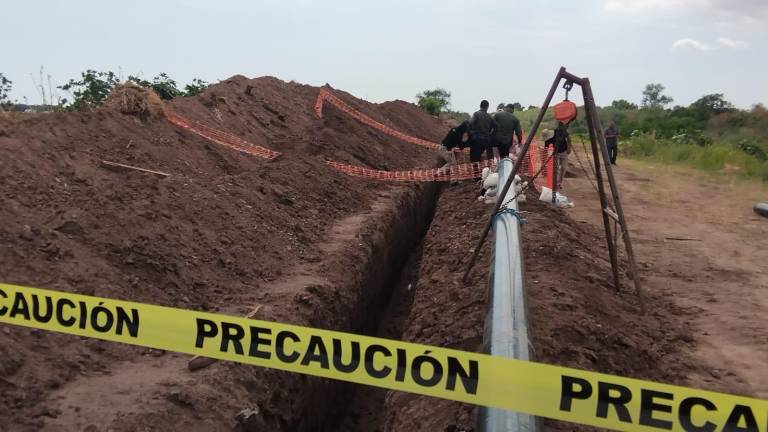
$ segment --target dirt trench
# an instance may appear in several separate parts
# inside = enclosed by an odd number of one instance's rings
[[[109,371],[76,380],[53,392],[46,402],[41,430],[134,430],[156,430],[163,425],[182,424],[188,430],[302,430],[306,431],[337,430],[343,413],[353,394],[352,384],[221,362],[199,373],[185,371],[188,356],[148,352],[143,360],[123,362]],[[328,239],[320,246],[325,258],[314,264],[294,266],[287,277],[277,282],[269,297],[263,318],[361,334],[374,334],[400,273],[413,249],[418,246],[431,220],[438,191],[438,184],[382,187],[368,210],[340,220],[331,227]],[[253,374],[243,385],[248,393],[242,393],[236,383],[229,383],[228,391],[234,391],[235,397],[228,402],[220,390],[214,389],[210,379],[237,378],[244,369],[250,369]],[[236,421],[236,414],[244,408],[260,413]],[[294,304],[293,308],[275,307],[283,303]]]
[[[466,284],[461,279],[490,207],[475,200],[479,189],[472,183],[443,186],[432,221],[421,243],[414,248],[393,289],[390,301],[379,323],[377,336],[474,352],[483,352],[483,332],[487,298],[490,248],[484,246],[479,257],[479,263]],[[470,431],[475,429],[477,407],[469,404],[363,386],[355,386],[355,396],[348,408],[340,432],[381,431]]]

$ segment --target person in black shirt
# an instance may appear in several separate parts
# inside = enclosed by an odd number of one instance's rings
[[[474,113],[469,122],[468,128],[470,139],[469,143],[470,151],[470,162],[480,162],[481,160],[483,151],[487,151],[489,161],[493,159],[493,150],[491,146],[491,134],[496,126],[496,123],[488,112],[489,102],[486,100],[482,100],[480,106],[480,110]]]
[[[451,150],[456,147],[460,148],[464,147],[463,137],[465,133],[467,133],[469,122],[468,120],[459,124],[458,126],[451,128],[444,138],[443,137],[442,143],[446,150]]]
[[[444,161],[445,165],[440,169],[443,173],[448,166],[456,164],[456,157],[454,153],[454,148],[462,149],[468,144],[464,142],[464,136],[468,130],[469,121],[468,120],[459,124],[458,126],[451,128],[442,141],[443,151],[439,154]]]
[[[500,158],[504,158],[509,156],[509,151],[513,142],[513,136],[517,136],[518,143],[522,143],[522,131],[519,119],[513,113],[515,107],[511,104],[507,104],[504,110],[496,112],[492,116],[496,124],[495,128],[492,134],[492,145],[498,148]]]

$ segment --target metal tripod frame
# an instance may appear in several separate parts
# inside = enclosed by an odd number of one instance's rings
[[[565,80],[565,85],[568,90],[575,84],[579,85],[582,89],[587,123],[589,132],[602,215],[613,275],[614,288],[618,291],[620,286],[617,245],[614,241],[610,226],[610,219],[617,221],[621,227],[623,240],[628,258],[631,278],[634,284],[635,290],[640,302],[641,310],[645,310],[640,279],[628,228],[621,203],[618,189],[610,163],[610,159],[599,119],[589,78],[576,76],[568,72],[565,67],[561,67],[527,136],[524,144],[514,165],[511,173],[498,196],[505,197],[528,151],[546,112],[562,80]],[[502,204],[502,200],[497,200],[474,251],[463,279],[466,282],[492,225],[494,218]],[[607,176],[615,211],[610,208],[602,178],[601,159]]]

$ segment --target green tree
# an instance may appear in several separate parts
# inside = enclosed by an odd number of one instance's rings
[[[128,81],[133,82],[145,88],[151,89],[161,98],[159,99],[169,100],[182,95],[183,93],[178,87],[175,80],[169,76],[164,71],[149,81],[132,75],[128,77]]]
[[[513,109],[516,111],[522,111],[523,109],[522,105],[518,102],[515,102],[511,105],[513,105]]]
[[[8,79],[0,72],[0,107],[5,107],[11,104],[8,95],[12,87],[12,81]]]
[[[689,108],[697,112],[704,114],[708,117],[712,115],[719,114],[732,111],[734,108],[733,104],[725,100],[723,93],[711,94],[703,96],[691,104]]]
[[[416,96],[418,106],[420,107],[432,115],[438,115],[442,111],[449,108],[451,93],[441,88],[437,88],[432,90],[426,90],[417,95]]]
[[[149,81],[136,76],[129,76],[128,80],[140,86],[151,89],[162,99],[167,100],[180,96],[195,96],[201,93],[210,86],[210,84],[198,78],[193,79],[192,83],[185,86],[183,90],[179,89],[176,81],[171,78],[165,73],[161,73],[154,77],[152,81]]]
[[[161,73],[154,77],[152,81],[145,80],[136,76],[129,76],[128,80],[140,86],[151,89],[163,100],[169,100],[175,98],[175,97],[184,95],[184,92],[179,89],[176,82],[165,73]]]
[[[182,95],[182,91],[178,89],[176,81],[171,78],[165,73],[160,73],[158,76],[154,77],[151,87],[154,91],[161,99],[168,100],[172,99],[178,96]]]
[[[673,98],[662,94],[665,88],[662,84],[655,83],[651,83],[646,85],[646,86],[642,93],[643,97],[642,104],[643,108],[660,109],[673,102]]]
[[[611,103],[611,107],[612,107],[617,110],[624,110],[622,111],[631,110],[639,109],[637,105],[624,99],[617,99],[619,100],[615,100]]]
[[[129,75],[127,81],[135,84],[142,87],[147,88],[151,88],[152,84],[152,82],[143,79],[137,76]]]
[[[57,87],[72,94],[73,99],[67,108],[71,110],[91,110],[103,104],[111,90],[120,83],[117,77],[112,71],[102,72],[89,69],[81,74],[81,80],[70,79],[65,85]],[[67,105],[68,99],[62,99],[62,105]]]
[[[201,80],[202,79],[194,78],[191,84],[187,84],[184,89],[183,96],[194,96],[198,95],[208,88],[211,85],[205,81]]]

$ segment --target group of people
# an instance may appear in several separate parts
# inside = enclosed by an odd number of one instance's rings
[[[522,130],[519,119],[514,115],[514,104],[499,104],[497,112],[488,114],[489,103],[487,100],[482,100],[480,110],[474,113],[471,119],[463,122],[456,127],[451,129],[442,142],[448,151],[455,147],[463,148],[470,147],[470,162],[480,162],[485,151],[489,160],[494,158],[494,148],[498,149],[500,158],[508,157],[513,143],[513,138],[517,137],[518,146],[522,141]],[[465,143],[463,138],[466,133],[470,137]]]
[[[522,130],[519,119],[513,114],[514,110],[514,104],[499,104],[495,113],[488,113],[489,104],[488,100],[481,100],[480,109],[473,114],[471,119],[450,130],[443,143],[447,150],[457,147],[470,147],[470,162],[480,162],[485,151],[489,160],[494,159],[494,148],[498,149],[499,158],[509,157],[510,149],[515,145],[519,147],[522,143]],[[552,147],[555,169],[555,177],[556,189],[562,189],[562,183],[568,167],[568,157],[572,152],[572,145],[568,127],[570,123],[559,122],[555,129],[543,129],[541,135],[542,140],[546,148]],[[611,164],[615,164],[617,155],[617,144],[619,133],[615,123],[611,122],[604,134]],[[463,138],[465,132],[470,137],[465,143]],[[517,142],[513,142],[516,136]]]
[[[496,113],[488,114],[489,103],[486,99],[480,103],[480,110],[474,113],[467,126],[469,135],[470,161],[477,162],[481,160],[484,150],[489,160],[494,158],[494,148],[498,148],[500,158],[508,157],[515,136],[518,143],[522,143],[522,130],[519,119],[513,114],[514,110],[514,104],[499,105]]]

